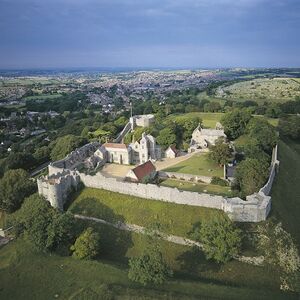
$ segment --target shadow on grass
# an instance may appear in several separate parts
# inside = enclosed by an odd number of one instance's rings
[[[132,236],[130,232],[120,230],[116,229],[111,226],[87,220],[76,219],[75,224],[74,230],[76,236],[79,236],[87,227],[91,227],[100,234],[100,252],[99,259],[104,260],[102,259],[113,260],[122,263],[127,263],[126,254],[129,248],[133,246]],[[115,214],[112,209],[101,203],[93,198],[86,198],[83,203],[81,202],[76,204],[72,212],[78,212],[87,216],[95,216],[95,210],[97,210],[96,217],[101,218],[105,220],[113,223],[120,222],[126,222],[123,216]],[[93,205],[97,202],[97,206]]]
[[[120,222],[125,222],[125,218],[121,215],[116,214],[112,209],[101,202],[96,198],[92,197],[86,197],[88,198],[84,198],[79,201],[73,203],[71,210],[72,213],[79,214],[86,216],[99,218],[109,222],[115,223]]]

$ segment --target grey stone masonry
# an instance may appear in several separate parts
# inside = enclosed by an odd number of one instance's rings
[[[177,190],[177,188],[163,187],[152,184],[132,183],[127,182],[114,178],[107,177],[99,172],[95,175],[88,175],[81,173],[74,169],[71,170],[60,167],[64,165],[61,161],[49,165],[49,175],[38,179],[38,186],[39,194],[43,195],[53,206],[62,209],[71,188],[76,188],[80,181],[87,187],[102,189],[138,197],[142,198],[195,206],[199,206],[223,210],[233,221],[244,222],[258,222],[266,220],[271,208],[271,197],[269,196],[276,173],[278,169],[279,163],[277,159],[277,145],[273,150],[272,160],[270,168],[270,174],[267,183],[258,192],[248,196],[243,200],[237,197],[233,198],[228,198],[220,196],[201,193]],[[79,151],[79,153],[87,153],[87,151]],[[68,165],[74,166],[74,162]]]

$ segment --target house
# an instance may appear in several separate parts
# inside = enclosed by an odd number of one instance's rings
[[[132,169],[128,172],[126,176],[126,180],[133,182],[141,182],[145,183],[151,180],[151,179],[155,178],[156,174],[156,169],[152,162],[150,160]]]
[[[172,145],[170,146],[169,146],[167,150],[165,152],[165,157],[168,158],[175,158],[179,156],[180,156],[180,150],[179,150],[174,146],[176,145]]]
[[[192,135],[190,146],[188,150],[188,152],[193,152],[198,149],[203,149],[207,148],[211,145],[215,145],[215,143],[219,138],[223,138],[226,139],[227,137],[223,129],[206,129],[202,128],[200,123],[194,131]],[[217,124],[217,127],[220,128],[220,124]]]

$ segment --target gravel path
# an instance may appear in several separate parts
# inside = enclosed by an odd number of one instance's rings
[[[78,219],[93,221],[99,223],[111,226],[117,229],[121,230],[134,232],[142,234],[147,234],[146,229],[147,228],[134,224],[123,223],[121,222],[113,223],[97,218],[74,214],[74,217]],[[195,246],[203,249],[203,245],[200,243],[186,238],[157,231],[156,233],[161,239],[177,244],[181,245],[190,246],[190,247]],[[233,258],[242,262],[251,264],[256,265],[262,265],[264,261],[264,256],[252,257],[241,256],[237,256]]]

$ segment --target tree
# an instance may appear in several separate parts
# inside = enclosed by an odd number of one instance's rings
[[[288,116],[290,117],[286,117],[279,120],[279,124],[278,126],[280,133],[281,137],[282,136],[288,137],[293,139],[298,140],[300,139],[300,117],[298,116]]]
[[[23,202],[24,198],[30,195],[35,192],[36,187],[35,183],[30,180],[27,172],[21,169],[14,170],[10,170],[5,173],[3,177],[0,181],[0,205],[2,209],[8,210],[8,212],[13,212],[19,208]]]
[[[247,127],[247,131],[249,135],[249,137],[257,140],[258,144],[261,148],[263,150],[268,153],[271,153],[278,140],[277,134],[275,128],[270,124],[269,124],[267,120],[262,118],[254,118],[248,123]]]
[[[243,109],[244,110],[239,109],[235,109],[235,110],[229,112],[225,114],[222,118],[221,122],[224,127],[224,130],[227,135],[230,139],[235,139],[244,134],[246,127],[249,122],[251,118],[251,115],[247,110]]]
[[[82,259],[92,259],[96,257],[99,254],[100,242],[99,234],[92,229],[94,228],[88,227],[76,240],[74,244],[70,248],[72,252],[73,250],[73,255],[75,258]]]
[[[228,163],[232,157],[232,150],[229,146],[229,145],[223,142],[223,140],[218,140],[215,145],[213,145],[209,147],[210,151],[209,154],[209,158],[216,162],[216,163],[220,165],[224,165]]]
[[[82,146],[86,141],[84,138],[75,136],[70,134],[59,138],[50,144],[50,147],[53,147],[50,155],[52,160],[56,160],[63,159],[67,155],[78,147]]]
[[[171,128],[165,127],[167,128],[161,129],[157,138],[157,143],[164,148],[166,148],[171,145],[175,143],[176,141],[176,136],[174,132],[173,132]]]
[[[135,258],[131,258],[129,261],[129,271],[128,276],[130,280],[143,284],[145,287],[148,283],[161,284],[166,281],[168,277],[172,276],[172,271],[169,269],[164,260],[161,252],[156,244],[150,246],[142,256]]]
[[[205,254],[208,259],[213,259],[220,263],[224,263],[228,261],[238,254],[241,247],[242,233],[240,229],[236,228],[234,224],[228,217],[224,216],[220,217],[221,216],[203,221],[201,224],[196,224],[191,235],[193,239],[202,243]]]
[[[258,191],[265,183],[268,176],[269,170],[269,165],[267,161],[254,158],[247,158],[239,164],[236,169],[235,176],[236,182],[238,187],[241,192],[243,197],[247,195],[253,194],[253,193]]]
[[[49,202],[42,197],[36,194],[35,194],[27,198],[26,198],[22,206],[18,211],[11,215],[11,223],[17,236],[21,234],[35,246],[39,251],[49,251],[53,250],[61,243],[67,241],[71,238],[71,231],[74,221],[74,219],[72,215],[68,213],[63,213],[52,207]]]

